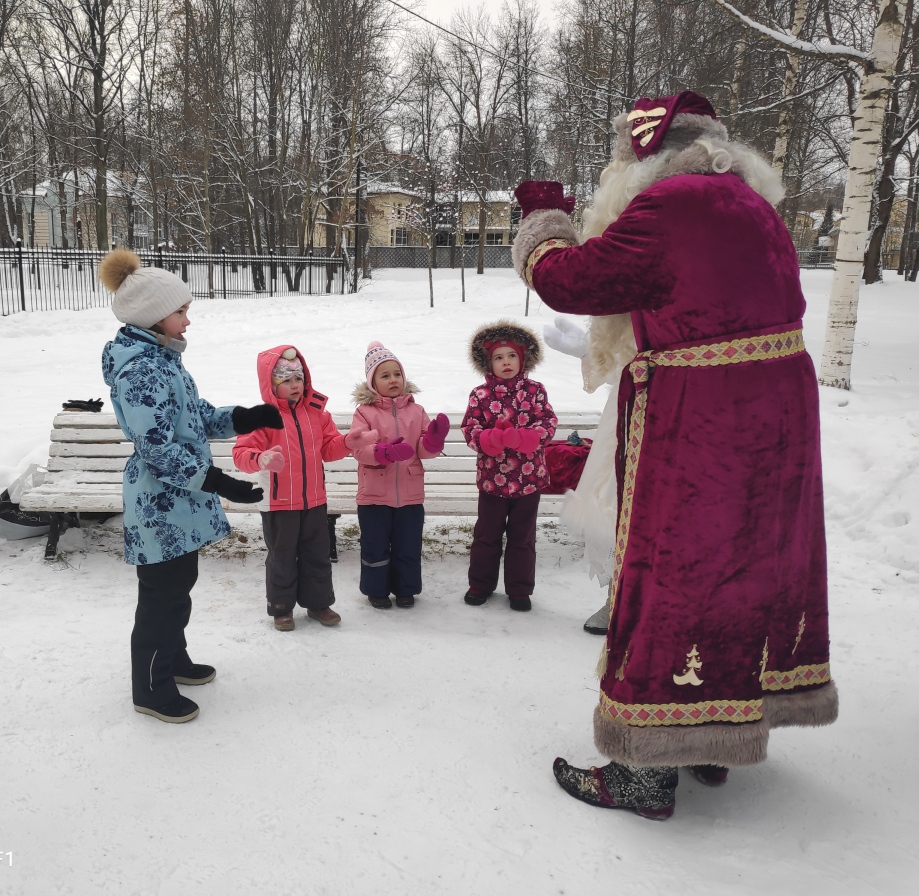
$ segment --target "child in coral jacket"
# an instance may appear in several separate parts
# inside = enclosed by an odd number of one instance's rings
[[[441,454],[449,427],[448,417],[439,413],[433,422],[414,398],[417,388],[406,380],[403,367],[396,357],[379,342],[371,342],[365,358],[365,380],[355,388],[354,399],[357,406],[350,431],[357,440],[371,433],[375,444],[355,448],[354,455],[358,462],[358,518],[360,526],[361,562],[360,590],[376,609],[392,608],[390,593],[395,594],[397,607],[414,606],[414,597],[422,591],[421,554],[424,513],[424,471],[421,460]]]
[[[472,391],[461,427],[467,444],[478,452],[477,483],[479,490],[478,513],[470,555],[469,589],[463,598],[468,605],[482,605],[497,587],[504,535],[508,536],[504,554],[504,584],[512,610],[529,611],[535,582],[535,540],[540,491],[550,482],[543,450],[555,433],[557,421],[542,384],[528,378],[528,372],[542,360],[541,344],[535,333],[510,321],[501,321],[481,327],[471,338],[470,357],[473,367],[487,379]]]
[[[323,461],[331,462],[347,456],[355,445],[374,442],[375,433],[356,438],[351,434],[341,435],[326,408],[327,398],[313,389],[307,364],[295,346],[283,345],[258,354],[257,369],[262,398],[280,410],[284,430],[260,429],[238,439],[232,453],[237,469],[259,473],[266,497],[260,505],[264,537],[268,551],[266,562],[267,613],[274,618],[275,628],[282,631],[294,630],[293,610],[296,604],[307,609],[307,616],[329,627],[342,619],[331,607],[334,602]]]

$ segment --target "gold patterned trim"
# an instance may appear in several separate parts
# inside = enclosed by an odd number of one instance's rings
[[[569,240],[554,238],[545,241],[539,244],[529,255],[525,269],[525,279],[529,287],[532,287],[532,272],[535,265],[544,255],[551,251],[562,249],[571,248],[573,244]]]
[[[669,350],[648,351],[637,354],[628,367],[636,390],[628,426],[622,494],[609,591],[612,618],[629,535],[629,528],[639,461],[644,433],[649,381],[652,368],[659,366],[691,367],[716,366],[789,357],[805,352],[802,329],[798,328],[781,333],[749,336],[722,342]],[[609,639],[607,639],[596,668],[598,678],[602,679],[606,672],[609,660]]]
[[[767,691],[789,690],[795,688],[823,684],[830,681],[829,663],[802,665],[790,671],[765,671],[761,678],[762,688]]]
[[[684,704],[625,704],[614,701],[601,691],[600,700],[600,709],[603,715],[614,721],[636,727],[688,726],[716,722],[742,723],[756,721],[762,718],[762,699],[755,699],[747,701],[718,700]]]

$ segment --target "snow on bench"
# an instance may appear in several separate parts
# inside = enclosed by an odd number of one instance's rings
[[[79,525],[79,514],[117,514],[122,512],[122,473],[128,457],[133,453],[133,445],[126,440],[113,414],[82,412],[61,412],[54,417],[49,453],[48,472],[42,484],[25,491],[19,505],[23,510],[51,513],[51,526],[45,553],[46,560],[56,558],[58,537],[68,525]],[[427,515],[448,516],[476,516],[478,493],[475,482],[476,454],[466,445],[459,427],[462,414],[449,414],[451,427],[442,455],[425,461],[425,510]],[[352,457],[325,464],[327,500],[333,558],[336,554],[335,522],[340,514],[356,514],[357,464]],[[555,439],[565,439],[573,431],[591,437],[599,421],[599,415],[561,412]],[[210,440],[215,465],[239,478],[257,481],[257,474],[246,474],[236,470],[231,457],[235,439]],[[540,516],[557,516],[563,496],[543,495],[540,505]],[[252,504],[235,504],[222,499],[222,505],[227,512],[255,512]],[[333,418],[340,432],[348,431],[353,416],[349,414],[334,414]]]

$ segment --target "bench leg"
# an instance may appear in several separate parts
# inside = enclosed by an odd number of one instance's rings
[[[331,562],[338,563],[338,552],[337,547],[336,524],[341,514],[329,514],[328,518],[329,540],[330,544],[329,555]]]
[[[64,520],[64,515],[59,513],[51,513],[50,527],[45,549],[44,560],[55,560],[57,556],[57,548],[60,535],[66,527]]]

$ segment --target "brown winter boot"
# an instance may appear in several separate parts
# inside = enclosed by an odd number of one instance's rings
[[[341,620],[341,616],[329,607],[317,610],[307,609],[307,616],[318,621],[324,626],[333,626],[338,624]]]
[[[283,615],[274,617],[274,626],[277,631],[291,631],[295,629],[295,624],[292,612]]]

